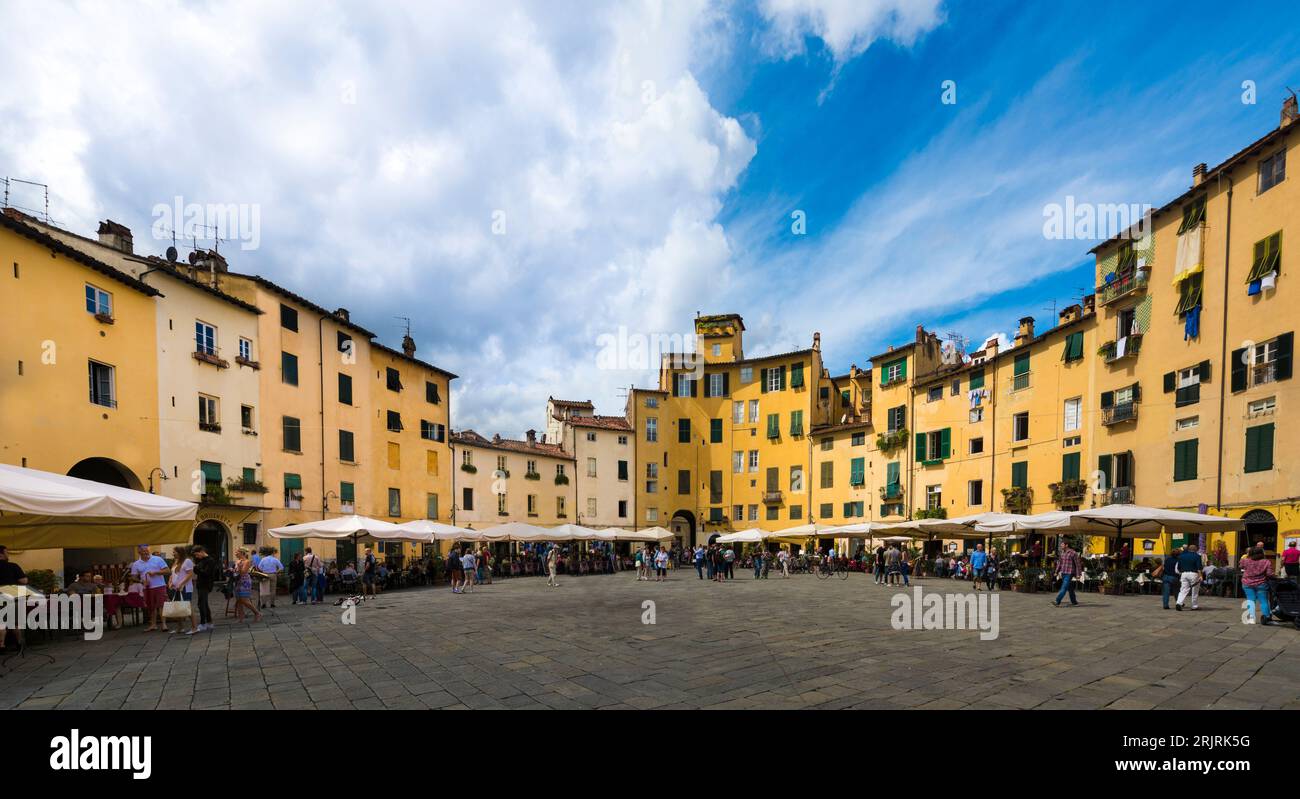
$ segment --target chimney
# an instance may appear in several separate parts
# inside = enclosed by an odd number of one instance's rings
[[[925,342],[925,331],[922,325],[918,324],[916,327],[916,336],[915,341],[919,344]]]
[[[546,444],[547,434],[543,432],[540,436],[539,441],[542,444]]]
[[[812,348],[813,350],[820,351],[820,344],[821,340],[819,332],[814,332]]]
[[[1059,314],[1059,324],[1064,325],[1077,320],[1081,315],[1081,307],[1077,304],[1072,304],[1061,310]]]
[[[1203,162],[1194,166],[1192,176],[1193,174],[1193,187],[1201,185],[1204,181],[1207,170],[1207,164]]]
[[[402,343],[402,350],[407,357],[414,358],[416,350],[416,345],[412,337],[409,334],[404,336]]]
[[[526,432],[526,437],[527,441],[530,446],[535,446],[537,442],[536,437],[536,431],[531,429]]]
[[[334,316],[339,319],[346,322],[350,322],[350,312],[345,308],[339,308],[334,311]]]
[[[994,336],[986,342],[983,349],[985,354],[986,359],[990,359],[994,357],[998,354],[1000,348],[998,336]]]
[[[1297,97],[1293,92],[1289,97],[1285,99],[1282,107],[1279,128],[1286,128],[1300,117],[1300,111],[1297,106]]]
[[[1019,323],[1018,331],[1015,337],[1015,344],[1018,346],[1028,341],[1034,337],[1034,318],[1031,316],[1020,318]]]
[[[493,437],[493,443],[498,444],[500,444],[501,440],[501,437],[499,433],[495,433]]]
[[[111,220],[105,220],[100,223],[98,230],[98,239],[101,244],[127,254],[133,254],[133,237],[129,228]]]
[[[1083,314],[1090,314],[1095,313],[1095,294],[1088,294],[1083,297]]]

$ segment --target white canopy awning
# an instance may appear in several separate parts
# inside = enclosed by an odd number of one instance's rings
[[[267,530],[272,537],[283,539],[298,539],[313,538],[331,540],[339,540],[367,535],[380,540],[404,540],[427,541],[432,540],[430,535],[406,530],[393,523],[356,515],[350,515],[313,521]]]
[[[481,532],[470,529],[436,522],[429,520],[417,520],[396,525],[401,528],[412,532],[430,535],[431,540],[444,541],[478,541],[485,540]]]
[[[596,530],[573,524],[567,524],[549,528],[518,522],[510,522],[485,529],[480,532],[490,541],[547,542],[548,541],[561,542],[576,540],[601,540]]]
[[[673,531],[660,526],[656,526],[633,531],[621,530],[617,540],[658,542],[672,538],[676,535]]]
[[[719,536],[716,541],[720,543],[761,543],[764,539],[772,538],[775,534],[756,528],[752,528],[725,534]]]
[[[992,533],[1039,530],[1127,536],[1158,535],[1162,532],[1181,533],[1238,530],[1244,529],[1245,524],[1242,520],[1218,516],[1134,505],[1114,504],[1101,507],[1070,512],[1056,511],[1030,516],[1011,516],[1009,520],[994,525],[979,525],[977,529]]]
[[[1028,517],[996,512],[984,512],[950,519],[936,518],[917,519],[882,525],[879,529],[890,532],[912,532],[921,534],[921,537],[985,538],[989,533],[985,526],[1011,523],[1015,520]]]
[[[194,503],[68,476],[0,463],[0,543],[16,549],[53,548],[105,548],[147,543],[176,543],[189,541],[198,506]]]

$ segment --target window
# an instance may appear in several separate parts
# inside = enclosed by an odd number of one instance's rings
[[[534,475],[538,474],[536,466],[536,461],[532,459],[528,459],[526,462],[526,469],[525,471],[526,475]]]
[[[284,476],[284,507],[288,509],[301,509],[302,505],[302,484],[300,474],[286,473]]]
[[[749,400],[749,409],[748,422],[755,425],[759,419],[759,400]]]
[[[556,504],[556,514],[558,518],[567,518],[566,507],[566,498],[562,496],[558,496]]]
[[[440,424],[425,420],[421,420],[421,437],[427,440],[441,442],[445,440],[445,426]]]
[[[1273,466],[1274,423],[1267,423],[1247,428],[1246,433],[1245,472],[1250,473],[1271,470]]]
[[[733,411],[732,416],[733,420],[733,424],[738,425],[743,424],[745,419],[745,405],[744,401],[735,401],[733,404]]]
[[[242,432],[251,433],[255,431],[254,407],[246,405],[241,405],[240,414]]]
[[[850,463],[850,487],[861,487],[865,485],[865,458],[853,458]]]
[[[106,407],[113,408],[117,407],[115,396],[115,368],[109,365],[93,361],[88,361],[89,399],[91,403]]]
[[[1081,461],[1081,453],[1076,452],[1062,454],[1062,482],[1069,481],[1076,481],[1080,479]]]
[[[1285,158],[1286,152],[1284,148],[1272,156],[1260,160],[1258,170],[1258,194],[1261,194],[1275,186],[1285,179]]]
[[[757,473],[759,469],[759,450],[750,450],[748,456],[748,471],[751,473]]]
[[[734,451],[732,457],[733,473],[738,474],[744,471],[744,451]]]
[[[336,331],[336,347],[338,351],[347,354],[352,353],[353,341],[351,336],[341,331]]]
[[[401,467],[400,445],[396,442],[386,442],[386,453],[387,467],[392,470],[396,470],[400,471]]]
[[[647,397],[644,402],[646,408],[658,408],[658,401],[657,397]]]
[[[677,493],[681,495],[687,495],[691,493],[691,474],[689,470],[678,470]]]
[[[819,484],[820,488],[825,489],[833,488],[834,463],[830,461],[825,461],[820,464],[820,479]]]
[[[936,510],[942,507],[942,485],[928,485],[926,488],[926,509],[931,511]]]
[[[984,451],[983,438],[981,437],[974,437],[969,440],[968,451],[969,454],[980,454]]]
[[[851,436],[850,446],[856,447],[859,446],[864,446],[866,442],[866,434],[862,432],[855,432]]]
[[[565,474],[565,464],[556,464],[556,477],[563,477]]]
[[[282,382],[289,385],[298,386],[298,359],[296,355],[286,352],[282,352],[281,364],[282,378]]]
[[[216,336],[216,328],[204,322],[195,320],[195,330],[196,352],[215,356],[217,353]]]
[[[927,402],[931,402],[940,401],[943,397],[943,386],[937,386],[929,389],[927,393]]]
[[[617,463],[617,479],[620,481],[627,481],[629,478],[629,462],[625,460],[619,460]]]
[[[802,505],[791,505],[789,509],[789,518],[792,520],[798,520],[802,519]]]
[[[1014,488],[1028,488],[1028,461],[1018,461],[1011,464],[1011,483]]]
[[[718,397],[722,397],[726,395],[725,381],[726,375],[721,373],[712,373],[707,376],[707,389],[706,396],[714,398]]]
[[[338,373],[338,400],[341,404],[352,405],[352,377],[346,374]]]
[[[887,412],[887,433],[895,433],[905,429],[906,425],[906,405],[889,409]]]
[[[396,488],[388,488],[388,515],[391,517],[401,517],[401,504],[400,489]]]
[[[780,433],[779,432],[780,427],[779,422],[779,414],[767,414],[767,438],[772,439],[779,438]]]
[[[649,522],[658,522],[658,512],[657,508],[649,507],[646,511],[646,520]]]
[[[238,357],[243,360],[249,362],[253,362],[252,347],[252,341],[246,338],[240,337],[238,341]]]
[[[721,355],[721,345],[717,343],[713,343],[711,348],[712,356],[717,357]]]
[[[596,458],[589,458],[587,460],[587,473],[588,477],[597,477],[597,462]]]
[[[881,385],[886,386],[906,378],[906,358],[890,361],[881,367]]]
[[[1065,401],[1064,406],[1063,418],[1064,422],[1064,432],[1073,432],[1079,430],[1081,426],[1081,398],[1073,398]]]
[[[675,387],[674,396],[682,398],[693,396],[695,383],[688,374],[683,373],[675,375],[674,386]]]
[[[1181,431],[1195,428],[1199,426],[1199,417],[1198,415],[1175,420],[1175,431]]]
[[[1029,416],[1028,412],[1021,412],[1013,415],[1013,441],[1018,442],[1022,442],[1029,439]]]
[[[389,367],[385,367],[385,380],[387,389],[391,391],[398,392],[402,390],[403,386],[401,382],[399,370]]]
[[[287,330],[298,331],[298,313],[296,309],[283,304],[280,304],[280,314],[281,326]]]
[[[1272,415],[1276,407],[1276,396],[1261,399],[1250,402],[1247,407],[1247,414],[1248,418],[1254,418],[1267,415]]]
[[[802,466],[796,465],[789,468],[789,490],[793,493],[798,493],[804,491],[803,474]]]
[[[473,466],[473,452],[467,449],[462,451],[462,465],[469,466]]]
[[[678,443],[691,443],[691,424],[689,418],[680,418],[678,421]]]
[[[282,429],[283,449],[288,452],[301,453],[301,427],[300,420],[294,417],[282,416]]]
[[[647,417],[645,430],[646,432],[646,441],[652,443],[658,441],[657,430],[657,419],[654,417]]]
[[[969,422],[973,424],[979,423],[984,420],[984,406],[977,406],[969,409],[968,416]]]
[[[217,397],[200,394],[198,398],[198,414],[199,428],[204,431],[220,433],[221,429]]]
[[[349,482],[341,482],[339,495],[340,499],[341,511],[348,514],[355,513],[355,487],[353,483]]]
[[[438,519],[438,495],[430,493],[426,495],[426,519]]]
[[[961,388],[961,383],[959,378],[951,380],[951,387],[950,396],[959,396]]]
[[[497,503],[497,512],[499,516],[504,516],[508,515],[508,501],[507,494],[501,493],[496,495]]]
[[[1015,357],[1013,364],[1012,391],[1016,391],[1027,389],[1030,385],[1030,353],[1023,353]]]
[[[1084,336],[1084,332],[1080,331],[1069,334],[1066,338],[1063,349],[1062,358],[1067,364],[1076,361],[1083,359]]]
[[[587,432],[585,435],[586,441],[591,442],[595,442],[597,439],[597,434],[593,432]]]
[[[1071,436],[1063,439],[1062,444],[1063,447],[1081,446],[1081,436]]]
[[[968,505],[973,506],[978,506],[983,505],[983,480],[972,480],[968,482]]]
[[[621,446],[626,446],[628,443],[628,435],[618,435],[617,438],[617,444]]]
[[[1198,461],[1198,439],[1183,440],[1174,443],[1174,481],[1185,481],[1197,479]]]
[[[1175,405],[1179,407],[1197,403],[1199,399],[1200,380],[1199,369],[1193,368],[1179,370],[1177,374],[1177,383]]]
[[[983,368],[973,369],[970,376],[969,385],[970,390],[980,389],[984,387],[985,379],[985,372]]]
[[[821,451],[832,451],[834,444],[834,439],[830,437],[820,439],[819,443]]]
[[[711,470],[709,476],[710,504],[718,504],[722,502],[723,486],[723,478],[721,470]]]
[[[769,505],[766,509],[765,518],[768,520],[779,520],[779,507],[775,505]]]
[[[785,370],[783,366],[778,368],[771,368],[762,370],[764,377],[764,386],[766,391],[772,392],[782,390],[784,386]]]
[[[924,463],[928,464],[942,461],[950,456],[951,428],[944,428],[943,430],[926,433],[918,434],[916,444],[918,456],[922,458]]]
[[[746,517],[748,521],[758,521],[758,504],[749,504],[747,510],[747,515]]]
[[[474,511],[474,496],[473,489],[469,487],[465,487],[462,491],[462,506],[461,510],[468,511]]]
[[[340,430],[338,434],[339,438],[339,459],[346,462],[355,462],[354,435],[351,431]]]
[[[389,410],[386,413],[386,429],[390,432],[402,432],[404,428],[401,419],[400,412]]]
[[[797,362],[791,366],[790,386],[793,388],[802,388],[804,385],[804,366],[802,362]]]
[[[657,479],[659,475],[659,464],[655,462],[650,462],[646,464],[646,477],[652,479]]]
[[[430,404],[440,404],[440,392],[437,384],[431,381],[426,381],[426,402]]]
[[[723,439],[723,419],[710,419],[710,443],[721,443]]]
[[[110,293],[89,284],[85,284],[85,303],[86,311],[94,315],[112,316],[112,297]]]
[[[746,366],[740,368],[740,378],[741,382],[747,384],[753,382],[753,368]]]
[[[803,435],[803,410],[796,410],[791,412],[790,421],[790,435],[793,437],[799,437]]]
[[[587,514],[588,518],[593,519],[598,515],[597,510],[597,499],[594,497],[587,497]]]

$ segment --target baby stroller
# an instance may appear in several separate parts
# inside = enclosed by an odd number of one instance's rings
[[[1269,583],[1269,600],[1272,616],[1278,620],[1292,623],[1296,628],[1300,630],[1300,586],[1292,579],[1284,579],[1270,578]]]

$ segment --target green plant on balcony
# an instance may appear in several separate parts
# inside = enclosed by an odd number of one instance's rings
[[[555,476],[554,483],[557,485],[569,485],[569,479],[567,475],[563,474],[558,474]]]
[[[1032,489],[1025,487],[1014,487],[1001,489],[1004,500],[1004,511],[1008,513],[1026,514],[1030,512],[1033,503],[1032,496]]]
[[[210,482],[205,484],[204,494],[202,498],[204,503],[208,504],[225,505],[231,504],[231,499],[225,487],[220,482]]]
[[[906,445],[908,438],[908,431],[905,427],[892,432],[886,432],[878,434],[877,439],[877,446],[880,451],[887,454],[902,448]]]
[[[913,515],[913,519],[925,519],[929,518],[938,519],[947,519],[947,511],[945,507],[936,507],[938,508],[917,509]]]
[[[1084,480],[1076,478],[1050,484],[1048,486],[1051,493],[1052,502],[1058,506],[1067,505],[1080,505],[1087,494],[1087,484]]]
[[[901,498],[903,493],[902,487],[900,483],[890,483],[880,487],[879,490],[880,495],[883,500],[888,500]]]
[[[227,491],[231,491],[249,493],[266,493],[268,489],[264,485],[261,481],[255,479],[247,480],[241,477],[230,477],[227,482]]]
[[[471,463],[461,463],[461,470],[471,474],[477,473],[477,468]]]
[[[524,479],[529,480],[540,480],[540,473],[533,471],[529,471],[524,474]]]

